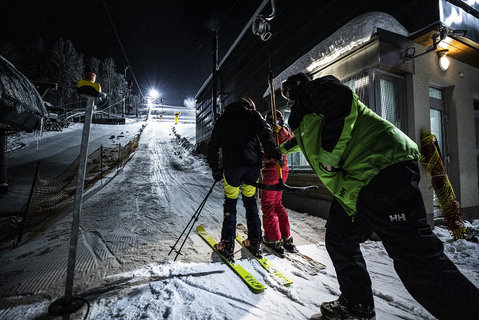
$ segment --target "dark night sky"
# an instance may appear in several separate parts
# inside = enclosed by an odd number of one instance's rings
[[[215,25],[219,25],[219,62],[260,4],[259,0],[195,0],[190,1],[180,0],[163,1],[159,0],[92,0],[79,1],[36,0],[2,0],[0,15],[0,40],[19,45],[30,43],[39,38],[50,44],[61,37],[72,41],[76,49],[88,57],[92,56],[100,58],[114,57],[118,72],[123,73],[127,64],[103,3],[107,6],[133,71],[145,95],[150,87],[156,87],[162,94],[165,104],[182,105],[185,98],[194,96],[211,72],[213,35],[211,30]],[[132,79],[129,70],[126,78]]]

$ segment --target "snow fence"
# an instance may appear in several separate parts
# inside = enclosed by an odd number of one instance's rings
[[[431,175],[432,186],[436,194],[442,212],[445,218],[447,228],[449,229],[454,239],[455,240],[464,238],[465,228],[460,205],[456,197],[449,179],[447,173],[442,157],[440,153],[436,137],[428,130],[423,130],[421,133],[421,145],[422,151],[421,162]]]
[[[31,235],[37,232],[54,221],[65,209],[73,203],[75,199],[76,187],[78,173],[79,157],[77,157],[75,161],[61,174],[56,178],[45,180],[41,178],[38,169],[35,178],[22,222],[18,237],[18,242],[22,241],[22,236],[27,233]],[[95,185],[100,180],[103,184],[103,180],[109,174],[122,168],[130,158],[130,156],[137,148],[140,137],[145,125],[143,125],[136,136],[124,146],[120,144],[115,147],[106,148],[102,146],[94,151],[88,156],[84,187],[84,191],[86,191]]]

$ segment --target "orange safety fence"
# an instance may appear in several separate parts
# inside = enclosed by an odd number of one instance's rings
[[[446,225],[452,234],[454,239],[462,239],[466,230],[462,216],[460,204],[457,200],[448,176],[443,160],[440,155],[436,138],[430,131],[425,130],[421,132],[421,143],[422,155],[420,161],[431,175],[431,180],[432,186],[435,192],[442,212],[444,216]]]
[[[62,174],[54,178],[46,180],[41,178],[40,173],[38,171],[34,183],[20,233],[23,234],[27,232],[32,233],[48,225],[68,206],[74,202],[75,198],[79,158],[77,157]],[[106,148],[102,146],[91,153],[88,157],[85,178],[84,191],[87,191],[106,175],[122,167],[129,159],[131,154],[135,151],[138,146],[139,139],[144,126],[143,126],[135,137],[124,146],[119,145],[114,147]]]

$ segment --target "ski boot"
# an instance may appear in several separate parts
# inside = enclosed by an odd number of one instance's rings
[[[346,320],[351,319],[364,320],[375,319],[374,303],[370,304],[360,303],[356,303],[354,304],[350,302],[344,297],[340,296],[338,300],[322,303],[320,308],[323,319],[336,320]]]
[[[299,252],[298,251],[296,247],[293,243],[293,238],[294,237],[290,236],[287,238],[283,239],[283,244],[282,244],[284,248],[285,249],[293,253]]]
[[[235,243],[234,239],[224,239],[219,242],[215,244],[215,247],[218,252],[222,255],[231,263],[235,263],[234,256],[234,247]]]
[[[270,248],[277,254],[281,257],[284,258],[284,249],[280,239],[275,241],[273,239],[272,241],[268,240],[266,236],[264,236],[263,239],[264,244]]]
[[[246,239],[243,243],[244,245],[256,258],[261,259],[262,259],[261,242],[260,240],[255,240]]]

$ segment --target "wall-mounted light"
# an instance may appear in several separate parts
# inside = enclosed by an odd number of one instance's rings
[[[436,50],[441,42],[448,37],[465,37],[467,30],[455,30],[448,28],[442,25],[432,36],[432,45],[428,47],[425,51],[421,53],[416,55],[414,47],[406,48],[401,54],[401,58],[402,62],[404,62],[418,57],[428,53]],[[440,51],[435,51],[439,54],[442,50]]]
[[[438,59],[439,66],[441,70],[446,71],[448,68],[450,64],[450,61],[448,57],[447,56],[448,51],[446,48],[445,50],[441,50],[437,51]]]

